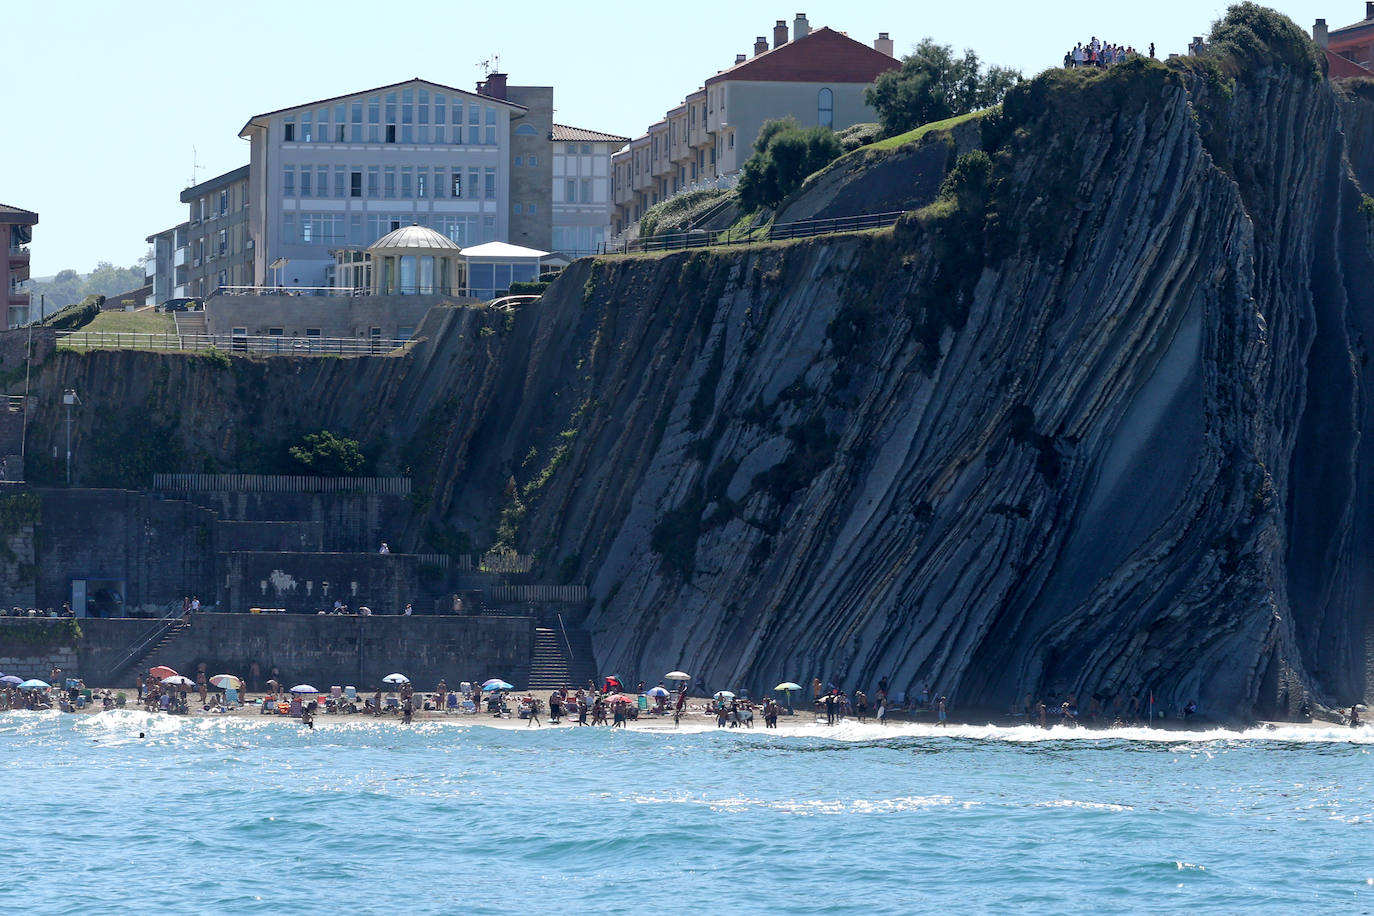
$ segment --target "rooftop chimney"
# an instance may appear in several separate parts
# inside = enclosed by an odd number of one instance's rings
[[[894,43],[888,32],[881,32],[875,41],[873,47],[880,52],[890,57],[894,57]]]
[[[785,20],[777,20],[773,30],[773,47],[776,48],[780,47],[788,42],[788,27]]]
[[[477,93],[494,99],[507,100],[507,74],[501,73],[489,73],[485,81],[477,82]]]
[[[1328,27],[1325,19],[1317,19],[1313,27],[1312,33],[1313,41],[1321,48],[1326,50],[1329,46],[1329,40]]]
[[[1366,0],[1366,20],[1370,19],[1374,19],[1374,0]]]
[[[807,36],[810,30],[809,24],[805,13],[798,12],[796,15],[793,25],[793,40],[799,40]]]
[[[734,61],[736,65],[743,63],[747,59],[747,55],[743,54],[737,54]]]
[[[769,47],[767,39],[763,36],[757,36],[754,46],[754,56],[760,55],[768,51]]]

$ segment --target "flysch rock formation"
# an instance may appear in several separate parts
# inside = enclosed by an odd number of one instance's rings
[[[383,470],[417,477],[416,521],[398,549],[429,549],[456,538],[537,553],[545,575],[591,585],[590,628],[601,670],[652,681],[676,667],[694,673],[697,687],[767,690],[782,679],[939,692],[962,708],[1003,709],[1026,693],[1141,697],[1239,719],[1276,712],[1305,695],[1338,706],[1369,693],[1371,475],[1366,337],[1371,316],[1371,218],[1362,208],[1374,102],[1279,61],[1234,74],[1138,62],[1099,75],[1052,73],[1015,92],[1001,111],[983,118],[976,143],[950,140],[949,181],[893,229],[752,247],[577,261],[535,306],[513,315],[437,309],[409,355],[364,360],[234,359],[228,369],[194,358],[127,353],[57,354],[38,379],[46,398],[78,385],[86,405],[77,421],[78,465],[100,460],[101,423],[150,431],[187,469],[252,470],[253,451],[321,426],[359,438]],[[793,210],[831,214],[862,202],[864,176],[847,162],[844,179],[809,183],[825,200],[792,201]],[[40,456],[62,440],[61,415],[50,414],[32,432]],[[142,473],[158,463],[138,448],[112,470]],[[893,200],[893,169],[873,169],[874,196]]]

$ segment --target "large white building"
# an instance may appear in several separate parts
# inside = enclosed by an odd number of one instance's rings
[[[254,241],[254,277],[256,285],[330,286],[335,248],[364,248],[390,231],[414,223],[437,230],[461,246],[508,238],[510,222],[511,123],[525,116],[526,108],[503,99],[417,79],[256,115],[239,132],[250,141],[249,232]],[[277,277],[269,267],[280,259],[287,261]]]

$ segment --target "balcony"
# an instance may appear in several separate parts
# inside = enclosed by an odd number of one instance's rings
[[[188,249],[184,247],[180,247],[176,249],[173,261],[173,267],[184,267],[187,263],[188,253]]]
[[[6,302],[7,306],[27,308],[30,304],[31,300],[31,293],[27,290],[21,290],[13,289],[8,292]]]

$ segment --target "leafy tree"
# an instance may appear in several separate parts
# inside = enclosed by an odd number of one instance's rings
[[[754,152],[742,167],[738,190],[741,203],[747,208],[755,209],[761,206],[774,206],[799,187],[808,176],[829,164],[844,151],[841,142],[833,131],[825,127],[802,128],[793,118],[765,122],[755,143]]]
[[[301,444],[289,448],[290,457],[304,467],[309,473],[321,476],[351,476],[359,472],[365,465],[365,458],[357,441],[352,439],[338,436],[326,429],[316,433],[307,434]]]
[[[144,284],[145,276],[144,267],[137,265],[127,268],[119,268],[108,262],[103,261],[98,263],[95,269],[85,280],[82,290],[83,296],[98,295],[108,297],[139,288]]]
[[[1225,16],[1213,24],[1210,35],[1211,53],[1232,56],[1250,67],[1258,69],[1276,60],[1298,71],[1319,77],[1324,73],[1323,62],[1319,51],[1306,32],[1285,15],[1252,2],[1244,2],[1229,7]]]
[[[877,112],[885,134],[891,136],[934,122],[990,107],[1000,103],[1006,91],[1022,79],[1018,70],[994,66],[985,70],[975,51],[966,48],[962,57],[956,57],[952,46],[938,44],[928,37],[922,40],[913,53],[904,58],[900,69],[882,74],[866,92],[865,99]]]

